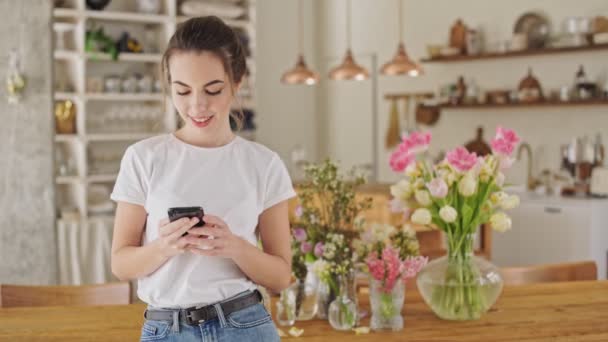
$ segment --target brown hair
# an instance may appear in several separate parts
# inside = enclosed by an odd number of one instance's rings
[[[167,47],[162,57],[161,65],[163,77],[167,84],[171,84],[171,77],[168,66],[171,55],[177,51],[198,52],[196,53],[209,52],[213,53],[220,59],[229,78],[232,92],[236,98],[235,85],[241,82],[247,72],[246,57],[245,49],[235,31],[216,16],[200,17],[192,18],[180,24],[170,39]],[[241,107],[237,113],[230,112],[230,117],[236,122],[238,131],[242,128],[244,115]]]

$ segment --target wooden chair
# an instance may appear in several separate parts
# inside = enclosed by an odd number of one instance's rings
[[[522,267],[502,268],[501,272],[506,285],[518,285],[534,283],[549,282],[572,281],[597,280],[597,267],[595,261],[583,261],[583,262],[552,264],[537,265],[526,267]]]
[[[0,307],[54,306],[77,306],[100,305],[109,305],[130,304],[130,282],[122,282],[120,283],[114,283],[95,285],[71,286],[40,286],[0,285]]]

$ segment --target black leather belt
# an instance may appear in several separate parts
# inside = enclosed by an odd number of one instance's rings
[[[175,311],[179,311],[179,316],[182,321],[190,325],[196,325],[218,317],[217,312],[213,305],[209,305],[199,308],[190,308],[175,310],[146,310],[143,317],[148,320],[161,321],[173,321],[173,316]],[[260,303],[262,299],[261,293],[257,290],[256,290],[251,293],[234,299],[219,303],[219,304],[225,317],[231,313],[235,312],[250,306]]]

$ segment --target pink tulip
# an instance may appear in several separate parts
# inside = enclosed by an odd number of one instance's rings
[[[403,143],[406,149],[410,152],[415,154],[427,150],[430,144],[431,140],[431,132],[420,133],[422,132],[414,132],[407,136],[402,136]]]
[[[470,153],[463,147],[459,147],[447,153],[446,157],[450,165],[460,172],[465,172],[469,170],[475,166],[477,162],[477,157],[476,153]]]
[[[497,129],[497,133],[496,138],[499,139],[503,139],[510,143],[514,145],[518,143],[519,143],[520,139],[518,135],[512,130],[501,127],[503,126],[498,126]]]
[[[491,146],[494,154],[510,157],[513,152],[515,147],[520,140],[516,133],[512,130],[503,128],[500,125],[497,129],[497,133],[495,137],[491,142]]]
[[[391,154],[389,163],[393,171],[398,172],[403,172],[409,165],[415,161],[415,155],[405,151],[397,150]]]
[[[307,235],[306,231],[302,228],[296,228],[293,233],[295,240],[299,242],[305,241],[307,239]]]
[[[431,195],[436,198],[440,198],[441,199],[446,197],[448,193],[448,186],[446,182],[441,178],[434,178],[433,180],[426,185]]]

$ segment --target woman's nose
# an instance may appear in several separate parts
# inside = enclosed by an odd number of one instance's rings
[[[192,109],[193,109],[198,112],[204,112],[207,110],[208,104],[208,100],[205,95],[201,94],[196,95],[191,98],[193,99],[191,105]]]

